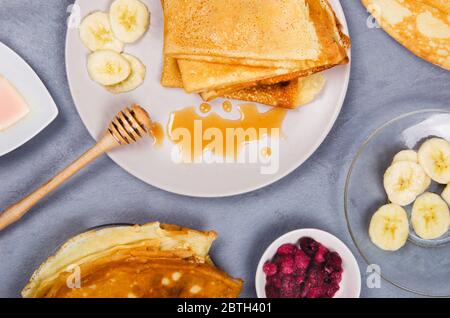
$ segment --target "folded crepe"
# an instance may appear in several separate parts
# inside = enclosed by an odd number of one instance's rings
[[[322,90],[325,84],[325,77],[321,74],[317,73],[307,77],[303,77],[289,82],[284,82],[271,85],[264,85],[243,89],[225,94],[222,97],[233,99],[254,102],[276,107],[280,107],[294,109],[312,102],[315,98]]]
[[[295,101],[302,100],[302,90],[296,90],[291,89],[303,81],[298,81],[298,77],[305,77],[338,65],[348,63],[347,49],[350,45],[348,37],[341,32],[341,26],[334,13],[326,1],[308,1],[306,12],[310,15],[320,43],[321,51],[320,60],[309,64],[310,61],[305,61],[305,69],[290,69],[261,67],[205,62],[192,60],[178,59],[178,65],[174,58],[166,55],[162,81],[162,85],[169,87],[182,87],[188,92],[200,92],[203,99],[209,101],[221,96],[258,102],[271,101],[269,105],[281,105],[285,107],[293,108],[297,106]],[[166,23],[165,51],[167,52],[167,43],[168,23]],[[275,102],[275,96],[283,97],[283,101]],[[172,20],[165,10],[165,20]],[[283,85],[269,86],[283,82]],[[171,5],[179,1],[169,1]],[[207,3],[214,5],[214,0]],[[320,87],[320,83],[313,87]],[[292,81],[291,85],[285,84]],[[162,5],[166,7],[164,0]]]
[[[165,54],[175,58],[232,64],[294,69],[303,70],[329,64],[338,64],[347,57],[346,49],[347,37],[342,34],[339,24],[332,9],[326,0],[266,0],[262,2],[258,0],[194,0],[164,1],[165,31]]]
[[[208,255],[210,247],[216,237],[215,232],[201,232],[172,225],[162,225],[158,223],[152,223],[141,226],[123,226],[90,231],[75,237],[62,246],[56,254],[48,259],[34,274],[22,292],[23,297],[32,298],[46,297],[55,298],[102,298],[107,297],[124,298],[199,297],[237,297],[242,287],[242,281],[231,277],[214,266]]]
[[[294,109],[306,104],[310,103],[323,88],[325,84],[325,78],[320,72],[312,75],[295,79],[291,81],[274,84],[264,85],[260,85],[252,87],[240,89],[229,92],[216,92],[214,91],[200,94],[206,102],[218,96],[233,99],[254,102],[276,107],[280,107]],[[183,83],[177,62],[174,58],[165,57],[162,75],[162,85],[167,87],[178,88],[183,88]]]
[[[349,38],[341,32],[341,26],[328,2],[315,0],[275,1],[269,0],[260,7],[254,0],[247,0],[238,3],[248,10],[244,14],[252,15],[256,5],[258,11],[265,17],[273,15],[272,8],[282,15],[286,13],[283,9],[295,4],[297,17],[302,17],[302,27],[309,25],[314,26],[308,34],[317,39],[319,50],[317,61],[306,60],[289,65],[290,61],[283,61],[284,65],[296,68],[292,69],[275,67],[258,67],[246,65],[236,65],[236,63],[246,63],[240,58],[231,58],[220,56],[213,56],[212,60],[220,63],[210,62],[212,56],[206,56],[203,62],[199,56],[182,56],[190,59],[181,58],[177,60],[169,54],[165,55],[165,59],[161,84],[168,87],[182,87],[188,92],[199,92],[205,101],[210,101],[220,96],[225,97],[263,103],[274,106],[294,108],[310,101],[310,96],[315,96],[323,86],[323,78],[315,77],[304,81],[300,79],[322,71],[340,64],[348,63],[347,49],[350,45]],[[168,35],[173,23],[176,30],[186,35],[184,28],[180,28],[176,25],[180,21],[174,18],[185,14],[185,19],[192,20],[200,19],[199,25],[210,22],[211,8],[218,7],[227,9],[215,13],[226,15],[233,1],[218,1],[214,0],[185,2],[187,1],[162,1],[165,19],[165,53],[170,52]],[[227,37],[226,33],[240,33],[240,27],[223,30],[222,36]],[[262,18],[268,26],[275,29],[279,26],[270,19]],[[251,28],[257,29],[262,26],[247,24]],[[200,31],[204,37],[211,33]],[[309,84],[315,81],[315,85],[302,85],[305,83]],[[271,60],[269,66],[275,65]],[[281,6],[272,7],[275,3]],[[232,11],[235,16],[238,10]],[[191,45],[188,40],[185,45]],[[186,10],[183,14],[182,7]]]
[[[365,6],[373,15],[384,30],[400,43],[413,53],[422,58],[445,69],[450,70],[450,1],[445,0],[361,0]]]

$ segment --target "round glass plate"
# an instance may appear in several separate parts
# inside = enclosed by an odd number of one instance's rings
[[[383,186],[383,176],[385,171],[391,163],[394,155],[398,152],[405,149],[417,149],[427,139],[433,137],[439,137],[450,140],[450,111],[438,110],[427,110],[410,113],[399,117],[385,124],[374,132],[360,148],[352,163],[347,178],[345,192],[345,210],[348,227],[355,244],[368,264],[377,264],[380,268],[382,277],[389,282],[405,290],[426,296],[441,297],[450,296],[450,236],[449,232],[440,239],[427,241],[417,237],[411,228],[408,243],[403,248],[395,252],[387,252],[380,249],[371,242],[368,233],[368,229],[371,217],[378,208],[388,202]],[[440,194],[443,190],[443,186],[433,183],[428,191]],[[409,215],[412,207],[408,206],[406,209]]]

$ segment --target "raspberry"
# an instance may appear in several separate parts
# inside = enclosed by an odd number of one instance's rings
[[[298,250],[295,254],[294,259],[296,268],[301,270],[305,272],[308,267],[310,262],[310,257],[303,252],[302,250]]]
[[[305,285],[304,283],[303,288],[300,294],[299,298],[306,298],[306,295],[309,293],[310,289],[310,285],[309,287],[306,283]]]
[[[314,257],[314,260],[316,264],[321,264],[325,262],[327,254],[329,253],[328,249],[321,244],[318,247],[317,251]]]
[[[333,272],[330,276],[330,280],[331,278],[332,283],[339,284],[341,282],[342,278],[342,272],[340,271],[336,272]]]
[[[301,276],[306,277],[307,270],[297,269],[294,274],[296,276]]]
[[[326,295],[326,296],[330,298],[334,297],[337,292],[338,292],[340,288],[338,284],[332,284],[327,288]]]
[[[300,239],[300,246],[303,251],[306,254],[311,257],[313,257],[317,250],[320,244],[313,239],[308,237],[304,237]]]
[[[280,268],[280,272],[286,275],[289,275],[294,273],[295,269],[295,265],[294,258],[289,256],[284,256],[280,261],[280,265],[279,263]]]
[[[305,278],[306,278],[304,274],[302,275],[296,275],[295,277],[296,283],[300,288],[302,283],[303,284],[305,282]]]
[[[292,244],[283,244],[278,248],[277,253],[279,255],[292,255],[298,250],[297,246],[296,246]]]
[[[266,286],[266,294],[268,298],[323,298],[334,297],[337,292],[340,288],[339,284],[342,280],[342,260],[338,253],[334,252],[330,252],[327,248],[312,238],[304,237],[299,240],[300,248],[292,244],[285,244],[279,247],[277,252],[272,261],[269,261],[264,264],[263,269],[267,279]]]
[[[322,298],[326,296],[327,294],[327,290],[321,287],[314,287],[310,289],[306,295],[306,298]]]
[[[278,270],[277,265],[271,262],[268,261],[264,264],[263,269],[264,273],[268,276],[272,276],[276,274]]]
[[[267,285],[269,285],[273,286],[278,289],[281,289],[282,285],[282,276],[280,275],[275,275],[267,278]]]
[[[266,293],[266,297],[269,298],[280,298],[280,296],[279,289],[274,286],[268,285],[266,285],[265,289]]]
[[[342,260],[338,253],[334,252],[329,252],[326,259],[326,263],[327,267],[331,267],[334,271],[341,271],[342,269]]]
[[[324,278],[321,272],[320,268],[317,266],[313,266],[309,271],[309,276],[307,282],[307,284],[311,287],[317,287],[322,285]]]
[[[293,298],[297,296],[299,291],[298,285],[297,285],[294,277],[292,276],[285,276],[282,281],[281,296],[281,297],[286,298]]]

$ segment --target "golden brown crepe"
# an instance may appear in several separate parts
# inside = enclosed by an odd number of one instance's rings
[[[166,54],[176,56],[183,55],[216,56],[242,59],[282,61],[287,60],[300,61],[318,59],[320,46],[312,21],[308,17],[308,11],[304,0],[207,0],[180,0],[178,1],[164,1],[164,9],[166,28]]]
[[[304,81],[300,78],[309,76],[340,64],[348,63],[347,49],[350,45],[349,38],[342,33],[340,24],[327,1],[307,0],[284,1],[272,0],[266,2],[261,6],[257,6],[253,0],[240,2],[239,6],[245,7],[243,14],[253,14],[255,9],[260,12],[266,27],[276,30],[280,25],[274,20],[265,18],[273,13],[266,10],[276,3],[282,6],[275,9],[280,16],[286,15],[286,21],[295,14],[297,19],[303,18],[301,28],[296,23],[293,28],[300,32],[312,32],[311,37],[315,38],[318,49],[316,60],[294,61],[290,60],[278,61],[262,59],[254,63],[247,57],[210,56],[194,55],[187,56],[173,55],[179,57],[178,61],[169,54],[165,55],[163,73],[161,82],[163,86],[172,87],[182,87],[188,92],[199,92],[205,101],[211,101],[219,96],[263,103],[268,105],[293,108],[310,101],[310,96],[314,96],[322,89],[323,81],[316,76]],[[170,32],[181,32],[187,37],[192,37],[187,30],[176,25],[181,20],[174,18],[183,15],[189,16],[189,25],[197,27],[203,23],[211,23],[212,16],[204,17],[211,14],[210,8],[228,8],[234,1],[225,1],[209,0],[204,2],[195,0],[191,2],[181,1],[162,1],[165,15],[165,53],[170,52],[170,40],[167,39]],[[249,43],[239,43],[235,34],[228,39],[226,33],[238,33],[241,28],[231,28],[226,30],[221,26],[217,26],[225,40],[236,41],[233,45],[240,49]],[[248,20],[242,22],[250,28],[258,29],[262,26],[251,24],[254,15]],[[296,3],[296,11],[288,14],[282,8],[286,8]],[[262,64],[272,66],[281,66],[277,63],[293,68],[267,67],[249,66]],[[211,35],[206,32],[196,29],[203,38]],[[231,10],[227,9],[216,14],[225,15]],[[188,47],[192,43],[186,40],[184,44]],[[315,85],[302,85],[306,83],[311,84],[315,79]],[[313,29],[308,29],[305,25],[311,25]],[[246,29],[247,35],[251,33],[250,29]],[[199,20],[198,25],[192,21]]]
[[[187,93],[199,93],[214,90],[221,90],[245,86],[252,86],[252,84],[278,76],[286,75],[292,73],[292,70],[288,69],[260,67],[244,66],[239,66],[226,64],[180,59],[178,59],[178,65],[183,83],[183,87]]]
[[[317,95],[321,92],[325,84],[325,78],[322,74],[318,73],[307,77],[303,77],[296,80],[270,85],[262,85],[245,89],[238,90],[224,95],[222,96],[227,98],[255,102],[276,107],[280,107],[294,109],[312,102]]]
[[[280,107],[294,109],[307,104],[311,102],[314,98],[323,88],[325,84],[325,79],[322,74],[318,73],[312,75],[295,79],[291,81],[268,85],[260,85],[252,87],[239,89],[229,92],[217,92],[213,91],[200,94],[205,101],[211,100],[217,97],[222,97],[239,100],[254,102],[276,107]],[[179,88],[183,88],[183,84],[176,60],[167,56],[164,63],[162,81],[163,85],[167,87]]]
[[[350,44],[348,37],[341,32],[341,26],[332,9],[326,1],[308,0],[295,0],[298,8],[306,7],[304,14],[307,22],[313,26],[312,32],[317,39],[318,50],[316,59],[312,60],[292,61],[283,61],[284,64],[295,63],[288,66],[292,69],[276,67],[257,67],[237,64],[246,64],[244,60],[240,59],[229,61],[227,57],[210,56],[204,57],[207,62],[215,61],[220,63],[208,63],[192,60],[201,58],[193,55],[180,57],[179,64],[185,89],[189,92],[219,91],[219,95],[224,92],[252,86],[274,84],[287,81],[316,73],[340,64],[344,64],[348,62],[347,50]],[[170,33],[170,24],[173,19],[169,13],[165,11],[166,26],[165,51],[166,55],[170,55],[168,34]],[[205,1],[205,6],[213,5],[217,0]],[[169,7],[179,1],[173,1],[169,3],[165,3],[165,7]],[[229,33],[240,32],[230,28]],[[265,16],[270,16],[272,12],[264,12]],[[270,25],[272,20],[268,19],[267,24]],[[278,27],[274,21],[273,28]],[[257,31],[259,26],[253,26]],[[286,11],[278,8],[278,11]],[[281,61],[270,61],[277,63]],[[252,1],[248,1],[250,6]]]
[[[202,232],[171,225],[161,225],[157,222],[140,226],[129,226],[109,228],[87,232],[70,240],[52,257],[47,260],[33,275],[29,283],[22,292],[23,297],[94,297],[98,298],[109,297],[237,297],[242,287],[242,281],[231,277],[214,266],[208,256],[209,249],[216,236],[215,232]]]
[[[450,1],[445,0],[363,0],[361,1],[377,20],[384,30],[413,53],[422,58],[445,69],[450,70]]]

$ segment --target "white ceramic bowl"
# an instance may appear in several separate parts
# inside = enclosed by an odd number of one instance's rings
[[[265,262],[273,258],[279,246],[288,243],[296,244],[301,237],[310,237],[322,244],[331,251],[335,251],[341,256],[343,263],[343,272],[342,281],[340,285],[340,289],[335,296],[335,298],[359,298],[361,289],[361,274],[356,260],[352,253],[345,244],[336,237],[324,231],[315,229],[300,229],[288,233],[275,240],[265,251],[257,267],[255,282],[257,295],[260,298],[266,298],[265,288],[266,282],[266,276],[262,269]]]
[[[6,154],[24,144],[35,136],[52,122],[58,114],[58,110],[51,96],[43,83],[29,65],[17,54],[5,45],[0,42],[0,75],[6,78],[16,88],[26,101],[30,109],[30,113],[14,125],[4,131],[0,131],[0,156]]]

